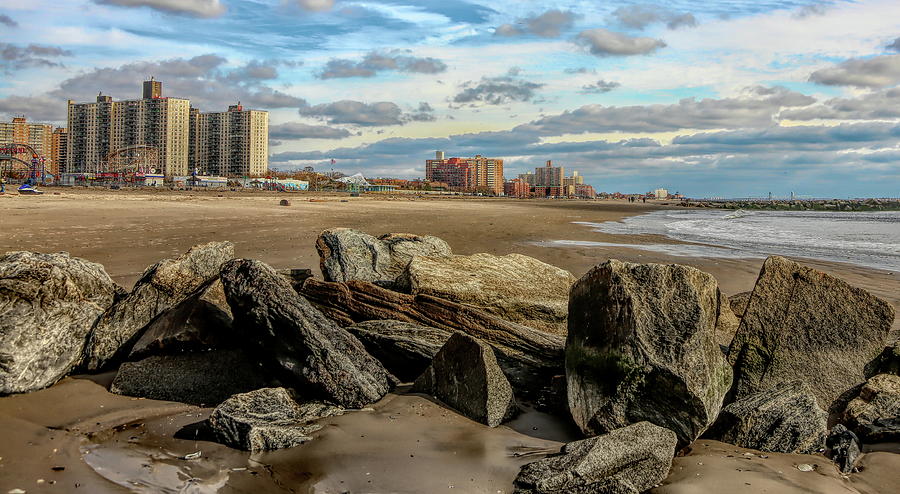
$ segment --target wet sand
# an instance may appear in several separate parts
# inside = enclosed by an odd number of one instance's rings
[[[180,404],[116,396],[107,392],[108,376],[68,378],[48,390],[0,399],[0,494],[16,488],[30,492],[492,492],[511,492],[511,483],[521,465],[575,437],[570,424],[533,411],[495,430],[481,426],[414,394],[393,393],[367,411],[331,418],[310,443],[289,450],[253,456],[207,441],[196,425],[211,411]],[[613,221],[661,206],[615,202],[422,199],[310,194],[279,195],[272,193],[91,191],[49,188],[43,197],[0,196],[0,252],[15,250],[61,251],[102,263],[117,282],[129,288],[145,267],[163,258],[177,255],[193,245],[214,240],[232,240],[239,256],[257,258],[278,267],[310,267],[318,275],[315,238],[322,229],[338,226],[358,228],[373,234],[402,231],[443,237],[457,254],[521,252],[569,270],[577,276],[610,257],[639,262],[675,262],[696,266],[715,275],[726,294],[751,290],[763,259],[707,259],[670,256],[623,247],[541,247],[546,240],[577,240],[622,243],[676,243],[656,236],[607,236],[573,223]],[[868,453],[863,460],[865,470],[846,479],[823,457],[766,454],[769,458],[747,457],[742,449],[709,441],[698,441],[687,456],[676,458],[670,477],[655,492],[666,493],[835,492],[894,492],[900,483],[900,450]],[[806,262],[865,288],[900,307],[900,275],[836,263]],[[819,465],[815,472],[800,472],[794,464],[804,462]],[[178,459],[197,450],[203,453],[199,460]],[[277,206],[282,197],[292,201],[289,207]]]

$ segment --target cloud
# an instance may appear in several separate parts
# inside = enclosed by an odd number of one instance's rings
[[[463,84],[461,91],[454,96],[452,102],[457,103],[474,105],[480,103],[491,105],[500,105],[515,102],[524,102],[532,100],[537,90],[545,85],[518,79],[511,76],[501,76],[499,77],[484,77],[479,81],[470,81]]]
[[[806,5],[796,10],[792,15],[793,18],[798,19],[804,19],[809,17],[826,15],[828,7],[822,5],[814,4],[812,5]]]
[[[34,67],[62,67],[60,63],[49,58],[71,57],[73,53],[60,47],[32,44],[25,46],[20,46],[12,44],[0,42],[0,66],[8,73],[13,70],[19,70]]]
[[[362,126],[382,126],[401,125],[406,123],[402,110],[398,105],[392,102],[385,102],[367,103],[349,100],[343,100],[330,103],[301,107],[298,112],[304,116],[311,116],[320,118],[332,124],[350,124]]]
[[[813,104],[816,99],[781,87],[770,88],[755,86],[744,89],[741,94],[731,98],[697,100],[693,98],[682,99],[677,104],[610,107],[599,105],[586,105],[572,111],[567,111],[555,116],[546,117],[519,126],[518,129],[549,136],[598,132],[664,132],[685,129],[710,129],[744,127],[762,127],[775,125],[775,115],[783,108],[801,107]]]
[[[379,71],[396,71],[410,73],[417,73],[434,74],[444,72],[447,68],[446,64],[437,59],[428,57],[423,58],[404,55],[396,53],[380,53],[375,51],[368,53],[360,62],[344,59],[333,59],[327,62],[324,68],[316,77],[323,79],[361,77],[374,77]]]
[[[595,83],[583,86],[580,92],[586,94],[595,94],[606,93],[620,86],[621,84],[617,82],[611,81],[600,80]]]
[[[339,139],[351,136],[351,132],[345,129],[326,126],[311,125],[297,122],[291,122],[275,125],[271,125],[269,129],[269,139],[295,140],[300,139]]]
[[[19,96],[14,95],[0,98],[0,115],[4,115],[5,119],[18,115],[25,115],[29,120],[36,121],[62,121],[66,119],[67,109],[65,100],[47,95],[35,96]]]
[[[894,88],[887,90],[877,91],[854,98],[836,98],[828,100],[819,105],[812,106],[807,108],[791,109],[781,112],[780,118],[791,120],[872,120],[895,119],[900,118],[900,88]]]
[[[318,12],[331,10],[334,5],[334,0],[296,0],[297,5],[299,5],[303,9],[309,11],[313,11]]]
[[[94,3],[127,7],[146,7],[163,12],[181,15],[187,15],[197,17],[217,17],[222,15],[226,10],[225,6],[218,0],[94,0]]]
[[[866,88],[879,88],[900,83],[900,55],[883,55],[870,58],[853,58],[840,63],[832,67],[818,70],[809,75],[809,81],[824,85],[841,86],[850,86]]]
[[[564,73],[569,74],[595,74],[597,73],[595,69],[591,69],[586,67],[580,67],[576,68],[568,68],[564,69]]]
[[[11,18],[7,15],[3,14],[0,14],[0,24],[2,24],[8,27],[13,28],[18,27],[18,23]]]
[[[505,24],[498,26],[495,30],[495,35],[500,36],[515,36],[527,34],[532,34],[540,37],[551,38],[559,37],[563,31],[570,29],[578,17],[574,12],[555,9],[551,9],[541,14],[519,19],[515,22],[519,25]]]
[[[677,13],[661,6],[649,4],[637,4],[617,8],[612,14],[621,24],[629,28],[641,30],[652,24],[659,23],[665,23],[669,29],[677,29],[683,27],[694,27],[698,25],[696,19],[691,13]]]
[[[886,49],[900,52],[900,37],[899,37],[895,39],[894,38],[893,42],[886,46]]]
[[[599,28],[583,31],[576,36],[576,41],[580,44],[587,47],[592,54],[603,57],[608,56],[625,56],[649,54],[668,45],[661,40],[645,37],[634,37]]]

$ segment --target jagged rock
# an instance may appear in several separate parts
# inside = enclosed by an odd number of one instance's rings
[[[778,385],[773,388],[748,396],[725,407],[720,413],[716,422],[705,435],[709,437],[745,448],[769,452],[811,454],[816,452],[824,446],[827,430],[827,415],[818,405],[810,387],[804,381],[790,381]]]
[[[721,303],[720,308],[719,315],[716,326],[716,341],[726,354],[740,323],[740,319],[734,314],[729,303]]]
[[[263,387],[268,383],[264,373],[258,364],[249,360],[242,352],[235,350],[217,350],[215,351],[162,356],[152,356],[136,362],[126,362],[121,365],[110,389],[114,393],[129,396],[160,400],[173,401],[197,405],[213,406],[225,400],[233,394],[245,392]]]
[[[565,334],[569,291],[575,279],[571,273],[528,256],[517,254],[498,256],[483,253],[467,256],[444,256],[438,257],[414,256],[397,282],[403,290],[414,295],[424,294],[474,306],[508,320],[560,334]]]
[[[327,318],[291,287],[290,283],[267,265],[258,261],[235,259],[223,265],[221,277],[227,299],[235,316],[234,325],[236,334],[260,360],[279,372],[289,384],[349,408],[360,408],[383,397],[396,382],[377,359],[368,354],[359,340]]]
[[[471,419],[494,428],[513,415],[515,409],[515,403],[511,386],[499,366],[493,351],[490,346],[470,336],[460,333],[454,333],[436,355],[427,369],[415,382],[412,391],[432,395]]]
[[[210,427],[218,440],[228,446],[253,452],[267,451],[293,447],[311,439],[310,434],[322,428],[314,420],[343,414],[343,409],[327,404],[315,402],[298,403],[286,388],[264,388],[232,396],[222,403],[213,411],[208,420]]]
[[[128,359],[133,360],[156,354],[170,354],[188,351],[200,351],[231,346],[233,338],[231,334],[233,317],[225,296],[221,282],[217,277],[202,286],[195,292],[173,307],[162,312],[148,324],[138,340],[131,349]]]
[[[735,294],[729,297],[729,303],[732,313],[739,319],[743,317],[753,291],[748,291]]]
[[[676,434],[669,430],[646,422],[639,422],[626,427],[613,430],[606,434],[566,444],[559,453],[524,466],[515,480],[516,494],[580,494],[599,493],[622,494],[639,494],[654,487],[666,478],[671,467],[677,441]]]
[[[857,436],[851,431],[841,424],[837,424],[831,430],[826,440],[826,456],[836,463],[841,472],[848,474],[852,472],[857,461],[861,453],[861,445]]]
[[[427,295],[412,296],[379,287],[371,283],[352,281],[345,283],[331,283],[308,279],[300,292],[330,318],[345,326],[369,320],[381,320],[388,319],[414,323],[451,332],[459,331],[479,339],[493,348],[501,367],[515,390],[517,397],[535,400],[543,399],[549,390],[552,377],[563,373],[564,338],[505,320],[475,308]]]
[[[421,375],[430,364],[433,358],[452,335],[452,331],[392,320],[375,320],[362,322],[345,328],[362,342],[368,352],[380,361],[389,371],[403,382],[411,382]]]
[[[0,395],[33,391],[53,384],[71,371],[80,361],[86,337],[96,319],[111,304],[120,289],[110,278],[101,265],[60,253],[47,254],[19,251],[0,256]]]
[[[702,434],[717,416],[731,382],[731,370],[715,340],[718,316],[725,301],[713,276],[693,268],[679,265],[637,264],[611,260],[592,269],[574,285],[571,293],[566,352],[566,369],[569,407],[576,424],[588,435],[603,433],[643,420],[668,428],[677,434],[681,445],[686,445]]]
[[[845,424],[852,430],[866,443],[900,441],[900,376],[889,374],[878,374],[867,381],[861,390],[859,396],[848,404],[843,416]]]
[[[876,370],[875,373],[900,375],[900,341],[896,341],[891,345],[886,347],[876,361],[874,366]]]
[[[229,242],[212,242],[193,247],[180,257],[161,261],[146,269],[130,293],[107,309],[92,329],[85,350],[85,367],[89,370],[99,370],[118,360],[130,352],[130,347],[141,331],[154,317],[183,300],[205,283],[216,277],[223,263],[234,256],[234,245]]]
[[[891,305],[839,279],[778,256],[771,256],[764,263],[740,326],[730,347],[728,358],[734,369],[733,395],[738,399],[767,389],[781,382],[799,379],[809,383],[820,406],[828,412],[837,399],[865,381],[865,368],[885,347],[894,316]]]
[[[414,255],[439,256],[451,256],[451,250],[448,244],[439,238],[431,236],[421,236],[401,233],[387,234],[377,238],[360,231],[347,228],[335,228],[323,231],[317,239],[316,247],[320,257],[320,267],[325,280],[339,282],[354,280],[374,282],[391,286]]]

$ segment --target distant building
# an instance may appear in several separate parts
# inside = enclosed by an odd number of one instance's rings
[[[52,163],[49,170],[54,176],[66,172],[68,141],[68,132],[66,128],[57,128],[52,132],[50,158]]]
[[[452,190],[456,190],[469,192],[482,191],[502,196],[504,186],[503,159],[491,158],[477,155],[473,158],[445,158],[444,152],[437,151],[434,159],[426,161],[426,180],[430,182],[446,182]]]
[[[521,178],[517,178],[504,183],[504,195],[517,198],[528,198],[531,194],[531,187],[529,182]]]
[[[534,173],[535,177],[533,184],[534,186],[547,187],[553,187],[557,188],[564,185],[564,178],[565,176],[564,167],[556,167],[552,166],[552,161],[548,160],[545,165],[547,166],[536,168]]]
[[[532,172],[529,172],[525,173],[519,174],[517,178],[531,185],[534,185],[535,181],[535,174]]]
[[[669,194],[668,193],[667,189],[661,188],[657,188],[650,194],[648,194],[652,196],[656,198],[654,199],[667,199]]]
[[[584,184],[584,177],[580,175],[578,171],[573,171],[573,175],[570,177],[563,177],[563,185],[568,186],[575,186]]]
[[[31,123],[24,117],[14,117],[11,122],[0,122],[0,147],[6,147],[11,144],[23,144],[32,147],[38,156],[47,158],[44,164],[48,172],[55,167],[51,155],[53,126],[51,124]],[[25,152],[16,153],[11,156],[30,164],[34,157],[26,150],[22,148]]]
[[[268,112],[250,109],[246,109],[239,103],[229,107],[227,112],[200,113],[195,111],[191,115],[193,120],[191,126],[195,133],[192,139],[194,152],[192,167],[207,175],[243,176],[258,177],[266,176],[268,170]]]
[[[159,81],[155,81],[153,77],[148,81],[143,81],[143,90],[142,99],[153,99],[162,98],[162,83]]]

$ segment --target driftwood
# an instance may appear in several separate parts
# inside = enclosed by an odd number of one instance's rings
[[[453,331],[459,331],[482,340],[495,350],[500,364],[519,396],[534,400],[547,401],[553,375],[563,374],[565,338],[501,319],[482,310],[428,295],[409,295],[383,288],[371,283],[359,281],[338,282],[324,282],[309,278],[299,292],[329,318],[344,326],[370,320],[398,320]]]

